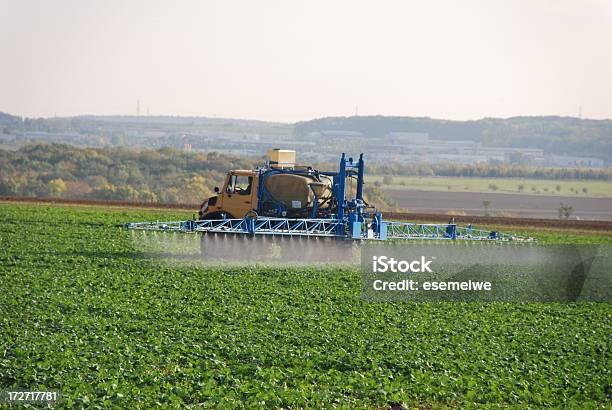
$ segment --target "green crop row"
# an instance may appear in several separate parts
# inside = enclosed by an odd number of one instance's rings
[[[362,300],[360,274],[356,268],[265,268],[248,266],[220,268],[169,264],[143,256],[129,232],[115,226],[129,221],[177,219],[184,216],[171,213],[2,204],[0,212],[0,389],[60,390],[62,397],[61,407],[148,408],[158,405],[173,407],[194,406],[222,408],[387,408],[399,404],[409,407],[526,407],[563,406],[589,408],[610,406],[610,305],[602,303],[557,304],[459,303],[375,303]],[[563,239],[544,235],[542,239],[552,242]],[[589,241],[608,240],[603,235]]]

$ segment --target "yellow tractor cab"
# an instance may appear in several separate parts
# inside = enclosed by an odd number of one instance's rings
[[[258,184],[256,171],[248,170],[234,170],[229,172],[226,176],[222,189],[214,188],[217,195],[209,198],[202,203],[199,212],[200,219],[220,219],[243,218],[248,212],[257,208],[257,188]]]

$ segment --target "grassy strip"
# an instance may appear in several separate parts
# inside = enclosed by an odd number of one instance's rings
[[[506,178],[476,178],[454,177],[435,177],[391,176],[391,183],[383,184],[385,188],[396,189],[453,192],[486,192],[558,196],[593,197],[612,197],[612,183],[604,181],[591,181],[553,180]],[[366,176],[366,182],[378,182],[383,183],[384,176],[378,175]],[[518,188],[522,186],[522,191]]]

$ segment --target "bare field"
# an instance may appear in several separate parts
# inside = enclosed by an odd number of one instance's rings
[[[444,213],[463,215],[485,215],[484,201],[490,201],[488,212],[491,216],[506,216],[522,218],[558,218],[558,210],[561,203],[573,207],[572,219],[605,220],[612,220],[612,198],[592,198],[564,196],[522,195],[472,192],[439,192],[433,191],[385,189],[385,193],[391,198],[397,202],[398,206],[410,212],[439,214]]]

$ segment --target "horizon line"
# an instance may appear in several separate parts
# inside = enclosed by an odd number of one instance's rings
[[[290,122],[253,118],[205,115],[164,114],[146,114],[142,115],[136,114],[85,114],[50,116],[23,116],[14,114],[4,111],[0,111],[0,113],[19,118],[22,120],[29,119],[33,120],[42,119],[48,120],[57,119],[63,119],[83,117],[116,117],[139,118],[192,118],[222,120],[250,121],[290,125],[302,122],[306,122],[331,118],[371,118],[375,117],[425,119],[444,121],[463,122],[473,122],[485,120],[507,120],[519,118],[561,118],[591,121],[612,121],[612,118],[607,117],[603,118],[594,118],[580,117],[568,115],[551,114],[543,115],[517,115],[505,117],[486,116],[475,119],[454,119],[438,117],[387,114],[347,115],[331,115]]]

